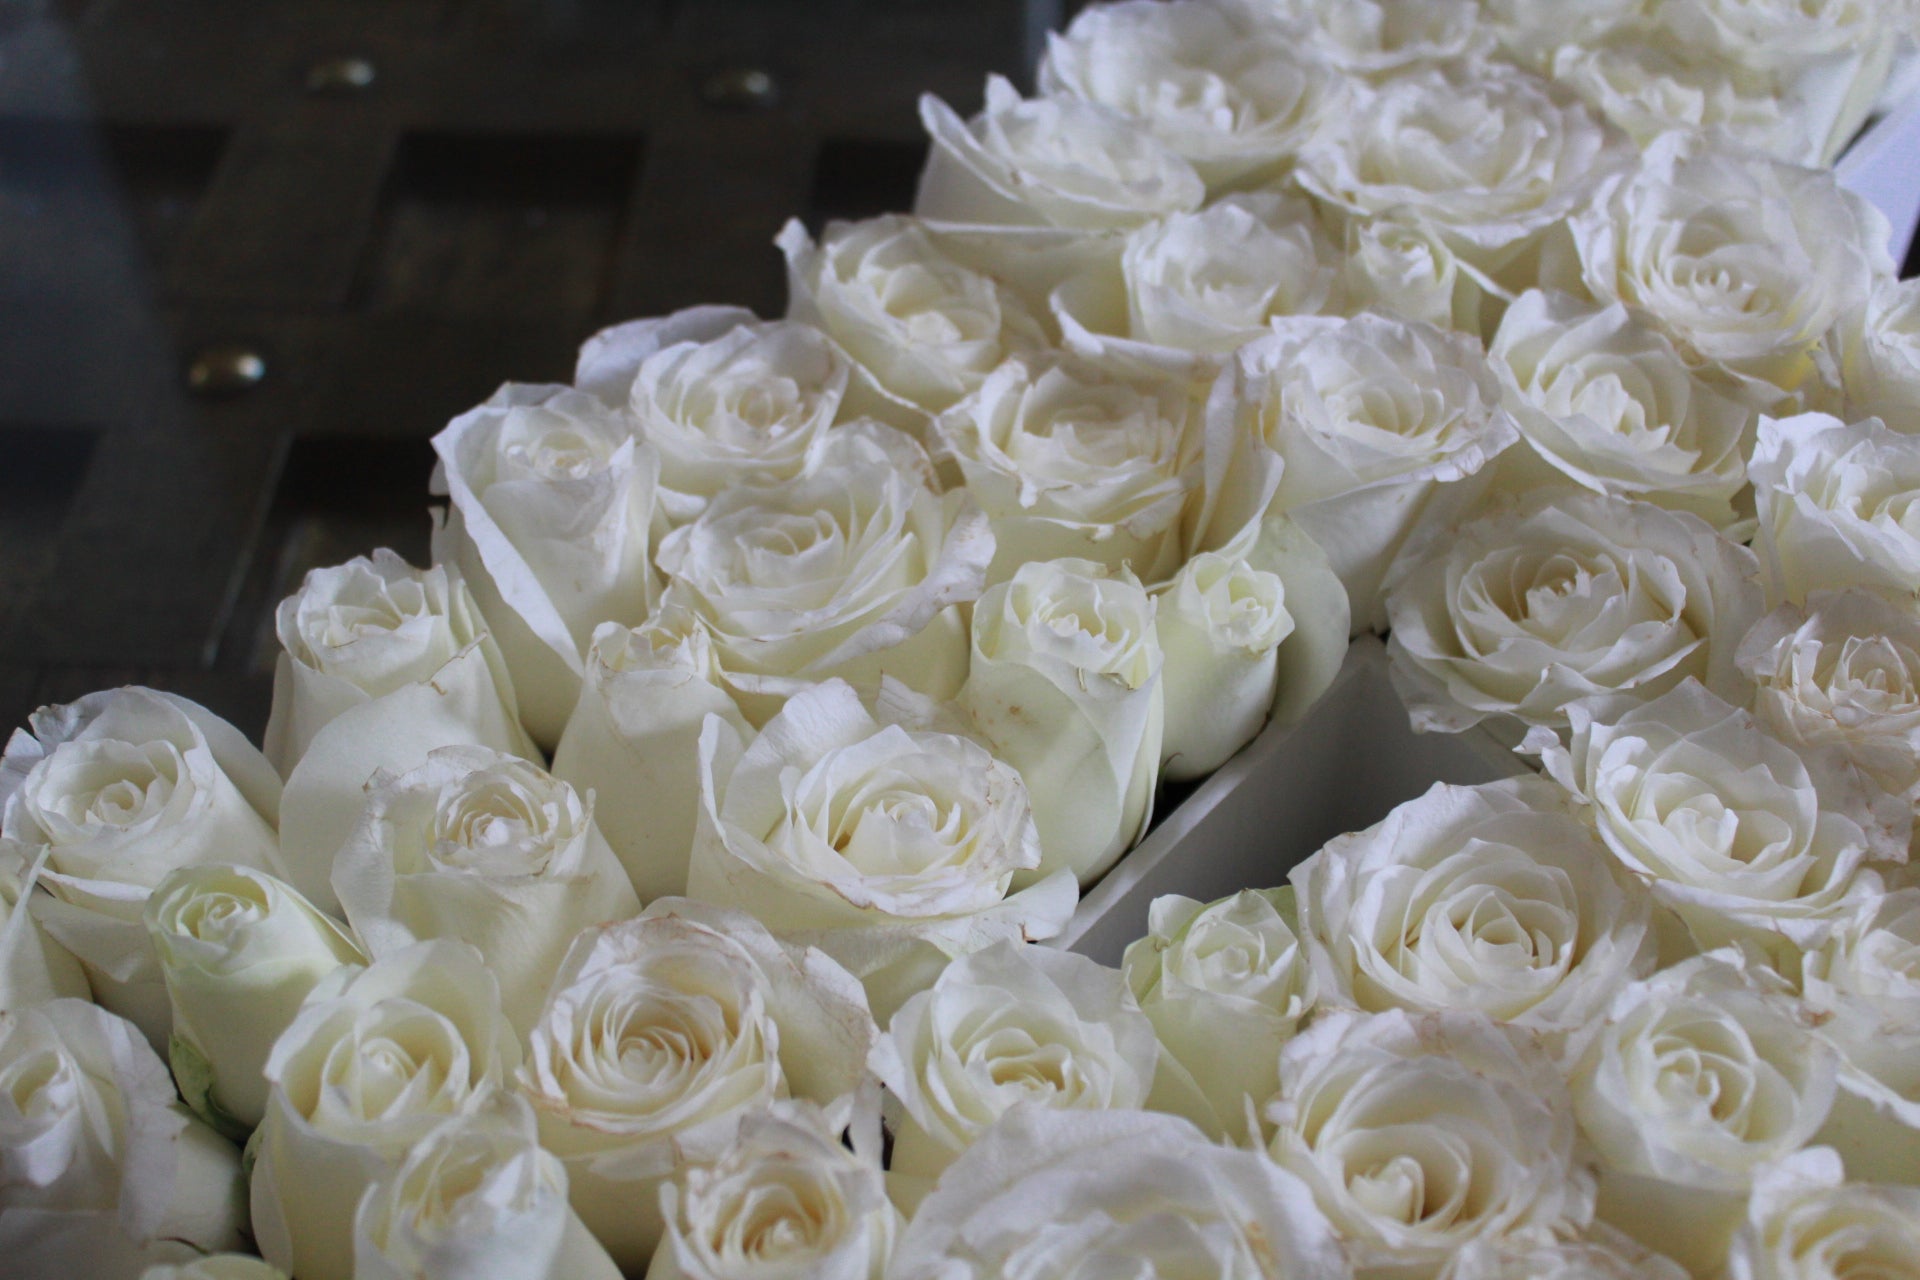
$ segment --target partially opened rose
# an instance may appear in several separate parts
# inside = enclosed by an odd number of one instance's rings
[[[49,937],[31,912],[32,898],[38,891],[38,876],[28,879],[33,866],[15,855],[0,854],[0,1013],[60,997],[92,999],[87,978],[76,957]]]
[[[1863,303],[1841,315],[1827,341],[1837,365],[1848,420],[1877,416],[1898,432],[1920,432],[1920,283],[1883,278],[1876,281]]]
[[[1758,538],[1770,599],[1802,602],[1812,589],[1858,586],[1881,592],[1910,609],[1920,589],[1920,436],[1897,433],[1875,418],[1848,424],[1823,413],[1810,413],[1782,419],[1763,419],[1750,466],[1760,523]]]
[[[1780,94],[1771,77],[1710,59],[1687,56],[1689,52],[1649,40],[1644,33],[1623,33],[1619,39],[1595,44],[1564,43],[1553,51],[1547,69],[1553,80],[1569,87],[1644,150],[1668,131],[1715,131],[1783,161],[1805,165],[1818,164],[1822,141],[1809,119]]]
[[[951,960],[1003,939],[1035,942],[1060,932],[1079,898],[1074,878],[1065,868],[1040,876],[1041,846],[1019,772],[964,736],[876,718],[844,682],[832,681],[797,693],[749,744],[715,720],[699,745],[701,813],[688,878],[688,896],[751,912],[784,939],[821,948],[864,982],[876,1018],[884,1020],[909,996],[929,985]]]
[[[1503,1240],[1476,1241],[1464,1247],[1442,1271],[1438,1280],[1540,1280],[1541,1276],[1559,1280],[1687,1280],[1688,1272],[1670,1259],[1647,1250],[1637,1242],[1602,1223],[1594,1223],[1579,1239],[1565,1240],[1544,1234]]]
[[[1205,187],[1193,166],[1116,112],[1085,101],[1060,98],[1024,99],[1004,77],[988,77],[984,110],[969,123],[932,94],[920,98],[920,117],[932,143],[929,158],[921,174],[913,211],[923,218],[961,223],[1059,227],[1090,231],[1136,226],[1160,215],[1197,209],[1204,200]]]
[[[1299,1179],[1258,1154],[1215,1144],[1178,1117],[1134,1111],[1057,1111],[1029,1103],[1010,1110],[959,1159],[915,1215],[901,1239],[889,1275],[894,1280],[1089,1280],[1093,1277],[1140,1275],[1237,1280],[1278,1280],[1288,1276],[1330,1280],[1349,1273],[1340,1242]]]
[[[1373,309],[1409,320],[1478,335],[1497,315],[1497,302],[1511,296],[1483,272],[1452,250],[1441,231],[1412,216],[1390,211],[1374,217],[1350,219],[1346,228],[1344,286],[1351,309]]]
[[[1486,52],[1492,40],[1482,23],[1478,0],[1355,0],[1338,6],[1302,7],[1309,50],[1320,58],[1349,73],[1384,79],[1403,74],[1424,64],[1471,59]]]
[[[860,1085],[875,1031],[859,982],[820,952],[784,945],[747,914],[681,899],[660,899],[631,921],[582,932],[557,973],[515,1085],[538,1113],[541,1145],[566,1165],[572,1205],[622,1269],[639,1273],[661,1239],[660,1187],[682,1167],[681,1143],[689,1131],[706,1124],[736,1124],[739,1111],[784,1096],[806,1098],[834,1112]]]
[[[287,1280],[285,1273],[254,1255],[238,1253],[220,1253],[206,1255],[175,1263],[156,1264],[139,1273],[139,1280]]]
[[[24,887],[34,882],[46,891],[27,898],[34,915],[53,941],[80,960],[95,1000],[139,1025],[157,1050],[166,1050],[170,1017],[160,970],[140,917],[155,886],[177,867],[230,862],[277,873],[282,865],[275,829],[283,797],[272,767],[231,725],[183,698],[138,686],[90,694],[71,704],[43,708],[32,717],[30,730],[15,730],[0,766],[0,855]]]
[[[0,1241],[10,1273],[22,1276],[135,1277],[149,1263],[185,1260],[200,1252],[238,1248],[247,1222],[238,1151],[179,1104],[165,1066],[132,1024],[82,1000],[62,998],[0,1014]]]
[[[1191,558],[1160,593],[1156,602],[1156,627],[1164,655],[1166,726],[1162,746],[1162,774],[1171,782],[1208,775],[1260,732],[1274,707],[1280,645],[1295,631],[1295,621],[1287,606],[1286,584],[1278,574],[1253,566],[1246,552],[1203,552]]]
[[[1920,1254],[1920,1187],[1872,1185],[1849,1179],[1832,1149],[1813,1147],[1790,1156],[1756,1176],[1747,1218],[1733,1238],[1726,1270],[1730,1280],[1850,1280],[1854,1277],[1895,1276],[1910,1272]]]
[[[479,407],[454,419],[433,441],[440,460],[435,479],[452,500],[446,524],[435,533],[435,560],[455,567],[471,591],[511,670],[519,708],[532,735],[545,747],[555,743],[579,693],[582,653],[596,624],[609,620],[634,625],[643,620],[660,587],[650,561],[660,460],[652,448],[636,439],[634,417],[572,387],[509,384]]]
[[[1168,4],[1132,1],[1082,8],[1063,34],[1051,34],[1037,78],[1043,94],[1099,104],[1123,115],[1192,164],[1215,193],[1281,176],[1296,153],[1336,117],[1344,101],[1345,80],[1313,57],[1303,57],[1289,30],[1257,14],[1202,0],[1181,0]]]

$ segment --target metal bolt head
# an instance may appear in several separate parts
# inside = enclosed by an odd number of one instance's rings
[[[308,69],[305,83],[309,93],[324,95],[343,95],[357,93],[370,87],[375,81],[377,74],[374,64],[365,57],[347,56],[320,61]]]
[[[770,108],[778,102],[779,84],[769,72],[758,68],[742,67],[724,69],[711,74],[702,84],[701,95],[705,102],[714,107],[745,110]]]
[[[204,348],[194,355],[188,365],[186,376],[189,388],[197,394],[210,397],[234,394],[254,387],[264,379],[268,370],[263,356],[255,350],[244,345],[224,344]]]

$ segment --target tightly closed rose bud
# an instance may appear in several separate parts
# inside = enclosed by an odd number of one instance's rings
[[[1205,187],[1191,165],[1114,111],[1078,100],[1049,98],[1024,100],[1004,77],[988,77],[984,112],[968,123],[930,93],[920,99],[920,117],[932,143],[919,183],[913,211],[923,218],[963,223],[1058,227],[1089,231],[1135,226],[1159,215],[1196,209],[1204,199]]]
[[[1319,987],[1297,933],[1293,889],[1247,890],[1208,905],[1177,895],[1164,895],[1151,902],[1147,935],[1127,947],[1122,964],[1126,980],[1172,1063],[1163,1060],[1159,1070],[1184,1069],[1207,1105],[1198,1115],[1188,1115],[1213,1137],[1247,1138],[1250,1102],[1257,1105],[1278,1091],[1278,1052],[1318,1000]]]
[[[10,1275],[96,1277],[136,1276],[147,1263],[180,1261],[206,1251],[238,1248],[247,1218],[237,1150],[179,1105],[165,1066],[130,1023],[80,999],[60,999],[0,1014],[0,1243]]]
[[[334,861],[333,884],[349,921],[375,959],[435,938],[459,939],[479,947],[499,984],[503,1011],[515,1030],[524,1034],[536,1017],[549,982],[574,937],[584,928],[635,916],[641,905],[626,874],[594,824],[592,806],[575,789],[526,761],[481,747],[447,747],[430,752],[422,766],[397,776],[378,774],[369,780],[362,818]]]
[[[1026,790],[1018,772],[967,737],[874,717],[847,684],[835,680],[797,693],[748,745],[715,721],[699,742],[701,815],[688,876],[688,896],[750,912],[787,941],[820,948],[863,981],[876,1019],[885,1019],[909,996],[928,986],[950,961],[1002,939],[1033,942],[1059,933],[1079,900],[1073,875],[1061,869],[1014,890],[1015,881],[1035,878],[1042,854]]]
[[[786,1096],[809,1099],[834,1113],[860,1085],[875,1031],[859,982],[820,952],[784,945],[747,914],[680,899],[661,899],[632,920],[581,934],[557,973],[540,1019],[529,1035],[529,1060],[515,1083],[539,1116],[541,1144],[566,1164],[572,1205],[623,1270],[639,1273],[662,1238],[659,1188],[679,1172],[690,1132],[708,1123],[733,1124],[740,1110]]]
[[[501,653],[464,583],[439,566],[419,571],[384,548],[340,566],[314,570],[276,612],[283,649],[276,668],[274,708],[266,733],[267,754],[288,778],[281,832],[289,882],[323,910],[338,910],[330,880],[332,860],[359,816],[364,783],[376,770],[403,771],[417,766],[434,747],[475,743],[535,759],[539,753],[519,722],[514,688]]]
[[[568,1204],[566,1171],[559,1160],[538,1145],[535,1117],[526,1102],[513,1093],[499,1090],[480,1109],[444,1119],[409,1150],[399,1164],[367,1188],[354,1217],[354,1280],[618,1280],[620,1273]]]
[[[354,1218],[363,1196],[445,1119],[483,1108],[520,1060],[520,1043],[500,1011],[497,985],[479,952],[464,943],[441,940],[415,946],[362,967],[343,967],[321,981],[274,1047],[264,1071],[271,1088],[266,1117],[251,1146],[256,1155],[251,1184],[254,1232],[264,1258],[303,1280],[347,1280],[354,1275]]]
[[[440,460],[436,481],[452,500],[446,524],[436,532],[434,559],[455,567],[474,595],[512,674],[519,709],[532,736],[549,749],[556,742],[580,690],[583,651],[596,625],[609,620],[635,625],[644,619],[660,587],[650,562],[660,460],[652,448],[636,439],[633,416],[571,387],[506,384],[482,406],[456,418],[433,440]]]
[[[270,1051],[316,984],[344,964],[365,964],[363,952],[338,924],[318,911],[287,884],[270,875],[241,866],[218,864],[180,869],[161,882],[145,906],[144,923],[160,964],[172,1010],[171,1065],[188,1103],[231,1136],[244,1137],[263,1119],[269,1089],[263,1073]]]
[[[594,820],[644,901],[684,894],[699,802],[698,744],[704,719],[716,715],[744,738],[752,733],[726,686],[711,637],[690,612],[678,607],[661,611],[637,629],[609,623],[597,629],[587,657],[586,677],[581,697],[561,737],[551,773],[581,793],[594,793]]]
[[[961,1156],[909,1223],[888,1274],[894,1280],[993,1280],[999,1276],[1052,1280],[1143,1274],[1233,1280],[1297,1277],[1329,1280],[1349,1274],[1340,1242],[1300,1180],[1257,1153],[1219,1146],[1178,1117],[1134,1111],[1056,1111],[1028,1103],[1012,1110]]]
[[[873,1070],[904,1107],[907,1117],[896,1129],[888,1183],[895,1202],[910,1212],[951,1162],[1015,1104],[1025,1101],[1053,1109],[1133,1110],[1145,1105],[1153,1085],[1159,1050],[1152,1024],[1140,1010],[1119,973],[1072,953],[1003,942],[952,963],[933,986],[904,1003],[873,1051]]]
[[[1166,730],[1162,746],[1162,773],[1170,782],[1201,777],[1215,769],[1260,731],[1272,710],[1278,678],[1278,650],[1296,627],[1286,605],[1286,586],[1279,575],[1251,566],[1246,556],[1204,552],[1191,558],[1157,597],[1156,627],[1165,657]]]
[[[1759,516],[1758,544],[1770,600],[1804,602],[1811,590],[1857,586],[1882,593],[1912,610],[1920,585],[1920,436],[1901,434],[1872,418],[1848,425],[1826,414],[1810,413],[1790,418],[1763,420],[1750,466]]]
[[[74,703],[36,711],[29,730],[15,731],[0,765],[0,861],[15,869],[23,888],[32,880],[49,892],[29,896],[28,906],[51,939],[80,960],[96,1001],[136,1023],[158,1051],[166,1051],[170,1016],[158,962],[140,918],[153,888],[177,867],[231,862],[278,873],[282,863],[275,832],[282,792],[270,765],[233,727],[186,699],[140,687],[92,693]]]
[[[1112,865],[1145,828],[1157,777],[1165,718],[1161,651],[1154,628],[1154,604],[1128,570],[1113,572],[1093,562],[1065,559],[1025,564],[1008,581],[989,588],[974,607],[972,665],[961,700],[996,756],[1016,766],[1027,786],[1040,834],[1043,870],[1069,869],[1085,886]]]

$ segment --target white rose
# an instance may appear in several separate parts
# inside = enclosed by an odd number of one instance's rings
[[[583,691],[556,749],[551,773],[580,791],[594,793],[594,819],[643,901],[684,894],[699,801],[698,741],[705,718],[716,715],[745,738],[751,731],[725,685],[711,637],[688,610],[678,607],[658,612],[638,629],[609,623],[597,629],[588,653]]]
[[[1531,1230],[1566,1234],[1584,1228],[1592,1214],[1593,1180],[1575,1160],[1575,1127],[1565,1088],[1545,1053],[1474,1013],[1415,1015],[1396,1011],[1382,1014],[1328,1013],[1289,1043],[1280,1056],[1280,1093],[1265,1107],[1272,1159],[1307,1183],[1320,1207],[1346,1240],[1356,1276],[1434,1276],[1453,1253],[1474,1239],[1494,1239]]]
[[[1019,770],[1033,804],[1041,842],[1042,870],[1069,869],[1085,886],[1111,866],[1145,829],[1156,784],[1164,729],[1163,655],[1155,632],[1154,603],[1128,569],[1113,571],[1091,561],[1066,559],[1029,563],[982,595],[974,609],[971,668],[960,699],[996,756]]]
[[[1205,0],[1178,0],[1171,4],[1126,0],[1081,9],[1063,35],[1052,33],[1036,79],[1043,94],[1098,104],[1129,118],[1192,165],[1212,190],[1255,185],[1279,177],[1297,152],[1336,116],[1346,97],[1345,80],[1315,58],[1302,55],[1289,30]]]
[[[917,219],[892,214],[862,221],[830,223],[816,246],[799,220],[789,220],[775,240],[788,261],[789,317],[826,331],[890,395],[925,413],[937,413],[970,391],[1010,353],[1046,346],[1047,336],[1040,323],[1019,296],[990,275],[969,268],[947,254]]]
[[[301,1280],[346,1280],[354,1274],[354,1216],[366,1190],[389,1173],[447,1116],[469,1113],[485,1105],[520,1060],[520,1043],[500,1011],[497,985],[480,953],[464,943],[438,939],[377,960],[369,968],[342,967],[320,981],[271,1052],[264,1072],[271,1088],[266,1116],[250,1147],[256,1155],[251,1184],[253,1229],[264,1258]]]
[[[1388,647],[1394,682],[1420,730],[1459,731],[1489,716],[1510,715],[1532,725],[1566,725],[1568,703],[1585,698],[1602,718],[1696,677],[1724,695],[1744,700],[1747,689],[1732,661],[1736,644],[1762,609],[1754,556],[1691,516],[1625,500],[1573,491],[1542,490],[1457,527],[1435,527],[1407,548],[1387,578]]]
[[[1623,983],[1653,971],[1652,903],[1644,888],[1611,867],[1605,851],[1569,810],[1559,786],[1530,776],[1472,787],[1435,784],[1425,795],[1401,804],[1370,829],[1336,838],[1288,874],[1298,894],[1300,922],[1327,1002],[1350,1003],[1366,1011],[1470,1009],[1543,1035],[1556,1047],[1591,1023]]]
[[[847,1148],[819,1109],[802,1103],[779,1103],[741,1114],[736,1131],[711,1135],[717,1140],[706,1150],[691,1152],[683,1182],[662,1187],[666,1235],[645,1276],[653,1280],[881,1280],[903,1221],[887,1199],[877,1149],[862,1154]]]
[[[1844,313],[1827,339],[1844,392],[1848,420],[1877,416],[1899,432],[1920,432],[1920,281],[1878,279],[1863,304]]]
[[[1736,662],[1755,684],[1754,716],[1769,733],[1796,748],[1815,770],[1814,779],[1836,808],[1860,807],[1877,855],[1904,862],[1916,804],[1920,804],[1920,618],[1866,591],[1810,592],[1805,606],[1784,605],[1752,627],[1736,651]]]
[[[596,624],[610,620],[634,625],[643,620],[660,587],[649,562],[660,460],[651,448],[635,439],[633,416],[571,387],[506,384],[481,406],[456,418],[433,440],[440,460],[435,489],[452,497],[446,526],[436,531],[434,560],[453,566],[472,591],[511,671],[520,710],[535,740],[551,748],[580,692],[582,652]]]
[[[1693,60],[1637,35],[1601,44],[1562,44],[1550,57],[1551,78],[1569,87],[1644,150],[1665,131],[1718,129],[1743,144],[1787,162],[1811,165],[1820,163],[1820,143],[1806,118],[1783,99],[1769,77],[1757,76],[1722,62]]]
[[[1583,804],[1607,848],[1630,874],[1648,883],[1656,902],[1678,913],[1702,950],[1739,940],[1813,947],[1862,900],[1880,892],[1879,877],[1862,866],[1868,843],[1860,825],[1839,812],[1822,809],[1807,766],[1793,750],[1762,732],[1751,715],[1691,681],[1601,724],[1582,703],[1571,706],[1568,744],[1546,729],[1535,729],[1525,747],[1540,754],[1546,770]]]
[[[1552,54],[1563,46],[1593,46],[1640,14],[1645,0],[1567,0],[1549,7],[1539,5],[1535,0],[1480,0],[1482,19],[1494,33],[1503,51],[1522,65],[1544,74]]]
[[[701,810],[688,877],[688,896],[750,912],[788,941],[819,947],[863,981],[876,1019],[884,1020],[909,996],[930,984],[950,960],[1004,938],[1025,942],[1051,937],[1063,928],[1079,898],[1073,875],[1064,868],[1035,880],[1043,855],[1020,773],[969,738],[875,719],[845,682],[831,681],[796,694],[741,753],[742,741],[717,721],[703,734],[699,745]]]
[[[1819,1140],[1839,1149],[1853,1178],[1910,1183],[1920,1181],[1920,1064],[1920,889],[1904,888],[1865,903],[1817,949],[1807,952],[1801,969],[1805,1002],[1816,1014],[1815,1034],[1840,1053],[1840,1094]]]
[[[341,565],[312,571],[276,611],[277,629],[284,649],[276,667],[273,709],[266,732],[267,754],[288,779],[281,830],[288,880],[322,910],[338,910],[330,881],[332,859],[359,817],[364,783],[376,770],[402,771],[415,767],[437,746],[474,743],[537,759],[538,751],[520,724],[514,688],[502,655],[464,583],[440,566],[417,570],[388,549]]]
[[[1582,1132],[1603,1160],[1598,1209],[1600,1217],[1657,1251],[1667,1253],[1697,1275],[1717,1274],[1757,1168],[1799,1149],[1818,1130],[1835,1096],[1834,1055],[1811,1036],[1797,1002],[1758,986],[1731,951],[1699,956],[1620,991],[1573,1074],[1572,1090]]]
[[[1814,375],[1816,346],[1837,318],[1864,298],[1876,274],[1890,275],[1885,218],[1859,197],[1837,186],[1830,172],[1796,167],[1703,135],[1679,131],[1657,138],[1633,168],[1605,177],[1588,205],[1568,220],[1585,284],[1600,302],[1619,302],[1665,331],[1689,359],[1716,362],[1743,378],[1745,390],[1765,402],[1799,390]]]
[[[1847,1181],[1840,1159],[1830,1149],[1812,1148],[1796,1153],[1756,1175],[1747,1218],[1733,1239],[1726,1272],[1730,1280],[1851,1280],[1910,1271],[1920,1254],[1920,1187],[1874,1186]]]
[[[188,1103],[234,1137],[245,1137],[264,1117],[269,1088],[262,1073],[274,1042],[289,1025],[312,988],[343,964],[365,964],[363,952],[341,927],[276,877],[243,866],[217,864],[180,868],[163,880],[146,903],[142,918],[163,975],[172,1012],[171,1065]]]
[[[232,726],[186,699],[137,686],[87,695],[75,702],[34,712],[30,730],[15,730],[0,764],[0,858],[18,869],[22,886],[35,883],[49,891],[26,898],[35,917],[53,941],[80,960],[95,1000],[139,1025],[156,1049],[165,1051],[170,1016],[160,970],[140,917],[153,888],[177,867],[230,861],[277,873],[282,865],[276,833],[282,791],[270,765]]]
[[[1156,897],[1150,905],[1147,934],[1127,947],[1121,964],[1129,986],[1171,1060],[1192,1077],[1208,1108],[1192,1118],[1212,1136],[1248,1137],[1249,1105],[1270,1098],[1278,1089],[1278,1052],[1318,1000],[1319,987],[1299,938],[1291,888],[1267,890],[1248,889],[1208,905],[1175,894]]]
[[[1164,654],[1166,724],[1162,750],[1162,774],[1169,782],[1197,778],[1211,772],[1260,732],[1273,708],[1278,680],[1278,649],[1296,627],[1286,605],[1286,585],[1278,574],[1253,567],[1246,554],[1203,552],[1190,559],[1157,596],[1156,628]]]
[[[1497,314],[1494,304],[1510,295],[1488,276],[1452,250],[1441,232],[1417,219],[1390,213],[1348,220],[1346,231],[1346,262],[1343,282],[1351,310],[1374,309],[1410,320],[1479,335],[1484,315]]]
[[[0,853],[0,1013],[62,997],[92,999],[90,987],[79,961],[67,950],[52,940],[32,913],[32,903],[40,882],[32,867],[16,851],[12,854]]]
[[[1159,1050],[1152,1022],[1142,1013],[1121,974],[1073,953],[1004,941],[952,962],[931,987],[907,1000],[894,1015],[871,1056],[873,1070],[906,1111],[895,1128],[888,1186],[896,1202],[910,1213],[949,1164],[1016,1103],[1026,1101],[1054,1109],[1137,1109],[1145,1106],[1153,1086]]]
[[[750,720],[763,721],[798,687],[835,676],[869,683],[888,673],[937,700],[952,697],[966,677],[966,626],[959,606],[979,596],[995,544],[987,519],[963,490],[939,496],[928,487],[927,461],[907,437],[876,425],[871,432],[842,431],[818,471],[775,488],[735,488],[717,497],[697,521],[675,531],[662,543],[657,560],[670,579],[662,607],[685,606],[711,635],[718,657]],[[899,448],[919,464],[916,471],[898,465]]]
[[[1689,511],[1723,530],[1737,522],[1735,500],[1746,485],[1745,455],[1754,421],[1753,411],[1695,376],[1666,337],[1635,322],[1621,305],[1594,309],[1565,294],[1529,291],[1507,308],[1487,355],[1506,390],[1505,403],[1519,427],[1529,455],[1545,462],[1551,480],[1568,479],[1592,491],[1648,501],[1669,509]]]
[[[1623,159],[1622,142],[1569,92],[1503,63],[1458,63],[1404,73],[1362,97],[1347,129],[1326,134],[1301,152],[1299,180],[1314,195],[1354,214],[1370,217],[1391,212],[1414,216],[1440,231],[1456,251],[1484,270],[1499,271],[1544,232],[1566,218],[1586,197],[1595,177]]]
[[[1482,24],[1478,0],[1350,0],[1340,5],[1302,6],[1310,19],[1306,29],[1312,53],[1347,72],[1376,77],[1388,77],[1409,72],[1422,64],[1477,57],[1486,52],[1493,39]]]
[[[287,1280],[285,1274],[262,1259],[249,1254],[235,1253],[222,1253],[208,1255],[177,1263],[154,1264],[140,1274],[140,1280]]]
[[[1770,599],[1804,602],[1810,589],[1858,586],[1881,592],[1911,608],[1920,591],[1920,436],[1896,433],[1874,418],[1847,425],[1826,414],[1811,413],[1783,419],[1763,419],[1750,467],[1760,524],[1758,541]]]
[[[149,1263],[182,1260],[202,1251],[238,1248],[246,1219],[238,1151],[179,1105],[165,1066],[130,1023],[82,1000],[65,998],[0,1014],[0,1244],[12,1276],[132,1278]]]
[[[401,1161],[367,1188],[354,1215],[354,1280],[618,1280],[620,1272],[568,1205],[566,1170],[558,1159],[539,1146],[534,1114],[523,1098],[500,1090],[479,1110],[447,1117],[409,1149]]]
[[[1647,1250],[1637,1242],[1602,1223],[1595,1223],[1577,1240],[1560,1240],[1543,1234],[1496,1241],[1475,1241],[1464,1247],[1440,1273],[1439,1280],[1582,1280],[1688,1280],[1688,1273],[1670,1259]]]
[[[911,1221],[895,1253],[890,1280],[1082,1280],[1110,1276],[1207,1277],[1211,1280],[1330,1279],[1348,1274],[1340,1245],[1300,1181],[1256,1153],[1218,1146],[1178,1117],[1139,1112],[1059,1111],[1029,1104],[1012,1109],[959,1159]]]
[[[1051,299],[1067,345],[1092,359],[1132,360],[1171,372],[1210,373],[1207,357],[1223,356],[1266,332],[1270,318],[1337,311],[1344,303],[1341,254],[1307,201],[1271,192],[1231,195],[1198,212],[1173,215],[1130,232],[1120,254],[1118,282],[1110,271],[1090,272],[1064,284]]]
[[[1215,383],[1207,409],[1209,430],[1253,435],[1286,460],[1275,503],[1325,549],[1349,596],[1355,624],[1376,629],[1384,622],[1380,586],[1390,563],[1417,523],[1436,520],[1471,503],[1489,475],[1488,462],[1519,437],[1516,426],[1500,404],[1500,388],[1475,338],[1366,312],[1350,319],[1306,318],[1275,322],[1275,333],[1246,346]]]
[[[587,927],[632,917],[641,907],[627,874],[594,825],[592,801],[535,765],[483,747],[458,746],[433,750],[419,767],[399,775],[377,774],[369,781],[361,820],[335,859],[331,880],[349,921],[376,960],[434,938],[457,938],[479,947],[499,985],[503,1013],[521,1034],[534,1022],[551,978],[576,934]]]
[[[920,217],[948,222],[1057,227],[1089,231],[1135,226],[1155,217],[1199,208],[1205,196],[1204,184],[1191,165],[1120,114],[1092,103],[1062,98],[1024,99],[1002,76],[988,76],[983,113],[966,123],[946,104],[929,93],[920,99],[920,117],[932,143],[912,209]]]
[[[662,1235],[659,1187],[677,1173],[688,1132],[706,1123],[734,1124],[739,1110],[790,1094],[832,1109],[859,1087],[875,1031],[859,982],[820,952],[784,945],[747,914],[680,899],[660,899],[632,920],[582,933],[556,975],[540,1020],[528,1036],[529,1058],[516,1083],[538,1112],[541,1144],[566,1164],[574,1208],[622,1268],[636,1273],[646,1265]]]

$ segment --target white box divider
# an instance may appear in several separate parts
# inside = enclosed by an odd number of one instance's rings
[[[1912,92],[1864,131],[1836,163],[1834,173],[1840,185],[1868,200],[1888,217],[1892,234],[1890,249],[1896,267],[1906,260],[1920,213],[1920,92]]]
[[[1302,721],[1292,726],[1272,725],[1204,781],[1085,895],[1063,933],[1049,943],[1117,967],[1127,945],[1145,934],[1150,901],[1171,892],[1206,901],[1246,889],[1284,885],[1288,870],[1336,835],[1373,825],[1397,804],[1422,794],[1435,782],[1473,784],[1522,773],[1529,765],[1481,729],[1456,735],[1415,733],[1389,680],[1384,645],[1372,636],[1354,639],[1337,680]]]

